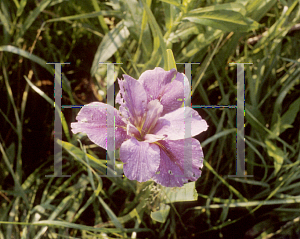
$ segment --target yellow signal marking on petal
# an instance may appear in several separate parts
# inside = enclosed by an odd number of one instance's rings
[[[136,127],[140,133],[142,137],[148,133],[144,131],[143,128],[144,124],[146,120],[147,112],[145,112],[141,120],[140,124],[141,125]]]

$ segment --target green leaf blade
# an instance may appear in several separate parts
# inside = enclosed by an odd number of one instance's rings
[[[184,19],[195,23],[207,26],[210,26],[216,29],[219,29],[226,32],[248,32],[248,31],[257,29],[259,27],[259,23],[253,20],[242,15],[241,13],[233,11],[223,10],[217,10],[213,11],[209,11],[200,13],[196,15],[194,14],[187,14],[187,15]]]

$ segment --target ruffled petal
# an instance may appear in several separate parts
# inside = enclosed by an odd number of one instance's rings
[[[157,67],[153,70],[148,70],[142,73],[138,81],[142,84],[144,88],[147,93],[147,102],[154,100],[159,98],[162,88],[167,84],[170,83],[176,72],[175,68],[170,70],[171,71],[166,71],[159,67]]]
[[[124,79],[125,80],[118,80],[120,88],[120,91],[116,98],[116,102],[120,104],[120,111],[123,117],[129,118],[130,122],[134,125],[136,126],[140,125],[143,117],[146,110],[147,104],[147,96],[145,91],[142,85],[138,81],[131,77],[127,75],[123,75]],[[122,100],[121,98],[122,95]]]
[[[160,147],[160,156],[161,158],[159,167],[157,173],[153,176],[153,180],[158,183],[164,186],[169,187],[182,187],[184,183],[188,183],[188,180],[192,181],[196,181],[201,175],[201,171],[202,170],[198,169],[203,167],[203,152],[199,141],[190,137],[189,139],[186,139],[174,141],[167,140],[159,141],[159,144],[163,147]],[[185,173],[184,167],[187,166]]]
[[[191,124],[191,137],[199,134],[202,132],[207,130],[208,126],[205,120],[201,118],[197,111],[189,107],[182,107],[172,112],[167,114],[160,118],[158,120],[154,128],[151,133],[159,135],[165,135],[167,140],[177,140],[186,138],[185,129],[185,124]],[[185,115],[190,116],[185,118]]]
[[[96,144],[103,148],[107,150],[114,150],[119,148],[124,140],[127,138],[126,128],[126,124],[122,121],[122,117],[121,117],[116,109],[109,105],[99,102],[94,102],[84,106],[79,112],[76,119],[79,122],[71,123],[71,129],[74,134],[79,132],[86,133],[89,139]],[[107,122],[107,115],[112,112],[114,112],[115,122]],[[111,134],[111,133],[115,123],[115,132]]]
[[[140,182],[144,182],[150,179],[154,175],[157,170],[159,166],[160,160],[160,150],[157,145],[146,143],[148,142],[138,141],[133,137],[126,141],[121,145],[120,152],[120,160],[124,163],[123,167],[124,173],[127,178],[131,180],[136,180]]]

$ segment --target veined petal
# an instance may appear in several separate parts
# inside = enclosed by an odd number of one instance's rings
[[[160,117],[163,110],[163,107],[161,103],[156,99],[157,100],[150,101],[147,106],[147,110],[145,120],[142,129],[142,135],[144,135],[151,131],[152,128],[154,128],[157,121]]]
[[[198,169],[203,167],[203,152],[199,141],[190,137],[189,139],[178,140],[174,141],[168,140],[159,141],[159,144],[163,147],[160,147],[160,154],[161,158],[159,167],[157,173],[153,176],[153,180],[158,183],[164,186],[169,187],[179,187],[183,186],[183,184],[188,182],[188,180],[195,181],[199,178],[202,170]],[[187,166],[186,173],[184,167]]]
[[[181,106],[184,101],[184,88],[183,83],[180,82],[176,80],[173,81],[165,86],[162,90],[160,94],[160,101],[163,106],[163,111],[162,115],[164,115],[173,111],[181,107]]]
[[[160,160],[160,150],[158,146],[154,144],[150,144],[146,142],[136,140],[133,136],[132,138],[126,141],[121,145],[120,152],[120,160],[124,163],[123,167],[124,173],[127,178],[131,180],[136,180],[140,182],[144,182],[150,179],[154,175],[157,170],[159,166]]]
[[[183,107],[169,113],[158,119],[156,125],[152,131],[153,134],[162,135],[166,135],[166,139],[171,140],[177,140],[186,138],[185,129],[185,124],[191,124],[191,137],[199,134],[202,132],[207,130],[208,126],[205,120],[201,118],[197,111],[189,107]]]
[[[117,103],[121,104],[120,109],[121,112],[124,117],[129,116],[129,120],[133,125],[137,126],[140,124],[146,110],[147,102],[147,96],[145,91],[142,85],[138,81],[131,77],[127,75],[123,75],[124,79],[125,80],[119,80],[120,92],[117,96],[116,99]],[[124,101],[123,103],[119,94],[121,94],[122,97]],[[125,112],[126,110],[128,114]]]
[[[175,68],[170,70],[171,71],[166,71],[159,67],[157,67],[153,70],[148,70],[142,73],[138,81],[142,84],[144,88],[147,93],[147,102],[149,102],[153,100],[158,98],[162,89],[166,84],[170,83],[176,72]]]
[[[79,112],[76,118],[79,122],[71,123],[71,129],[74,134],[79,132],[86,133],[89,139],[96,144],[105,149],[112,150],[119,148],[124,140],[127,138],[126,125],[123,121],[117,110],[111,106],[100,102],[94,102],[84,106]],[[115,121],[110,123],[107,121],[107,117],[110,112],[114,112]],[[113,130],[111,130],[114,126],[115,124],[115,135],[109,133]]]

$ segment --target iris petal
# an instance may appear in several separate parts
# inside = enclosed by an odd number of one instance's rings
[[[160,160],[160,150],[158,146],[154,144],[150,144],[146,142],[136,140],[133,136],[132,138],[128,140],[123,143],[120,149],[120,160],[124,163],[123,168],[125,176],[131,180],[136,180],[140,182],[144,182],[150,179],[154,175],[157,170],[159,166]]]
[[[187,146],[186,148],[185,140],[179,140],[173,141],[169,140],[159,141],[159,142],[162,147],[160,147],[160,155],[161,159],[160,164],[158,169],[158,173],[153,176],[153,180],[158,183],[164,186],[169,187],[179,187],[183,186],[183,184],[188,182],[188,180],[195,181],[200,177],[201,173],[199,168],[203,168],[203,153],[202,149],[198,140],[189,137],[190,144],[191,150]],[[184,171],[185,161],[191,162],[190,171],[186,172]],[[184,176],[185,172],[188,176]],[[180,175],[182,177],[176,177]]]
[[[156,67],[154,70],[150,70],[143,72],[138,81],[142,84],[147,94],[147,100],[148,104],[151,100],[159,99],[164,108],[162,115],[169,113],[181,107],[183,100],[190,96],[190,91],[191,91],[189,82],[186,76],[182,73],[178,73],[175,69],[171,69],[170,71],[166,71],[160,67]],[[172,81],[173,77],[175,79]]]
[[[160,92],[161,98],[161,103],[163,106],[163,111],[162,115],[164,115],[173,111],[181,107],[182,104],[184,99],[184,92],[182,83],[174,80],[174,81],[166,85],[161,93]]]
[[[104,149],[113,150],[120,147],[123,142],[127,137],[126,129],[126,125],[123,121],[117,110],[111,106],[100,102],[94,102],[84,106],[79,112],[76,118],[79,122],[71,123],[71,129],[74,134],[79,132],[86,133],[90,140]],[[114,112],[115,122],[111,124],[107,123],[107,112]],[[107,129],[114,127],[115,123],[115,135],[108,135],[109,130]]]
[[[145,91],[142,85],[138,81],[131,77],[127,75],[123,75],[124,79],[125,80],[119,80],[120,91],[116,98],[117,103],[121,104],[120,109],[121,112],[124,117],[128,117],[131,123],[136,126],[140,125],[143,117],[146,110],[147,104],[147,96]],[[121,100],[121,98],[119,94],[121,94],[122,98]]]
[[[184,98],[187,99],[189,98],[187,97],[191,97],[191,86],[190,86],[188,78],[182,73],[180,73],[178,72],[175,79],[174,80],[174,81],[178,81],[182,83],[184,86]]]
[[[143,122],[142,133],[144,135],[151,131],[152,128],[155,127],[157,121],[159,117],[160,117],[163,110],[163,107],[160,102],[156,99],[148,103],[147,107],[147,111],[144,123]]]
[[[171,82],[176,72],[175,68],[170,70],[171,71],[166,71],[159,67],[157,67],[153,70],[148,70],[142,73],[138,80],[144,88],[147,93],[147,102],[150,102],[151,100],[158,99],[162,89],[167,84]]]
[[[168,140],[177,140],[185,138],[185,124],[190,123],[191,125],[191,135],[192,137],[201,133],[202,132],[207,130],[208,126],[205,120],[201,118],[197,111],[189,107],[183,107],[169,113],[158,119],[156,125],[152,131],[153,134],[162,135],[166,135]]]

